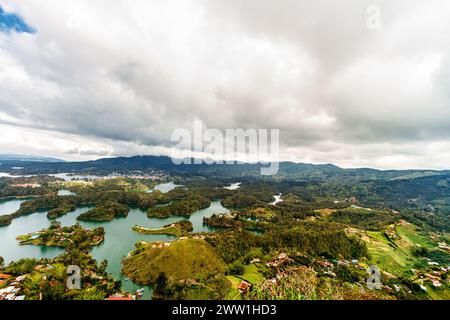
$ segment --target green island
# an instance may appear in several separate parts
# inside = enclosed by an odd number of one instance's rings
[[[1,216],[0,217],[0,227],[2,226],[6,226],[11,224],[13,219],[14,218],[10,215],[3,215]]]
[[[49,246],[68,248],[66,247],[73,246],[76,242],[81,247],[89,246],[90,247],[99,245],[100,243],[104,241],[105,233],[104,228],[100,227],[92,230],[83,229],[79,224],[69,227],[62,227],[59,223],[55,222],[47,229],[23,235],[17,237],[17,239],[21,245],[26,245]]]
[[[73,211],[76,210],[76,206],[72,204],[67,204],[69,205],[64,205],[60,207],[51,210],[47,213],[47,217],[50,219],[56,219],[63,216],[68,213]]]
[[[39,237],[31,239],[28,234],[19,238],[23,244],[30,244],[42,246],[62,246],[66,251],[53,259],[31,259],[27,258],[12,262],[3,268],[0,263],[0,272],[8,277],[0,283],[0,288],[14,288],[15,292],[20,292],[20,296],[27,300],[102,300],[114,295],[128,295],[122,291],[120,281],[116,281],[113,277],[106,272],[108,262],[106,260],[99,263],[91,256],[90,251],[92,247],[103,241],[104,233],[103,227],[92,230],[86,230],[79,226],[65,227],[60,227],[57,223],[53,223],[51,227],[38,233]],[[68,275],[74,272],[70,266],[76,266],[80,276],[80,287],[68,286]],[[66,239],[62,239],[63,234]]]
[[[208,226],[210,227],[221,228],[234,228],[241,227],[242,223],[237,219],[236,220],[236,216],[232,216],[227,214],[214,214],[210,217],[204,217],[203,219],[203,223]]]
[[[110,221],[116,218],[125,217],[128,215],[129,209],[126,205],[115,202],[109,202],[97,205],[96,207],[84,213],[77,217],[77,220],[86,221]]]
[[[148,217],[152,217],[161,218],[172,216],[190,216],[193,212],[209,207],[210,203],[210,199],[206,197],[199,195],[194,195],[196,196],[191,196],[186,199],[172,202],[164,206],[149,208],[147,212]]]
[[[156,234],[154,235],[160,234],[173,235],[177,237],[186,236],[188,233],[193,231],[193,227],[191,222],[187,220],[183,220],[166,225],[162,228],[152,229],[139,226],[135,226],[131,229],[135,232],[143,234]]]
[[[106,272],[107,262],[103,261],[100,265],[88,254],[74,250],[62,254],[54,259],[22,259],[11,263],[6,267],[1,269],[1,272],[11,277],[0,286],[3,287],[14,287],[27,300],[102,300],[112,295],[123,294],[120,288],[120,282],[116,281]],[[67,286],[67,275],[68,267],[72,265],[76,265],[80,267],[80,271],[82,287],[79,289],[69,289]]]

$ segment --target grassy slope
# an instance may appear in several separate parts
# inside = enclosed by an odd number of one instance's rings
[[[165,273],[167,277],[175,281],[183,279],[195,278],[199,274],[222,271],[225,269],[225,264],[216,253],[212,247],[206,241],[198,239],[186,239],[184,240],[174,241],[168,248],[162,249],[147,249],[143,252],[129,258],[124,261],[123,270],[124,274],[134,281],[141,284],[147,284],[154,283],[156,279],[161,272]]]
[[[174,225],[168,227],[156,229],[151,229],[138,226],[132,228],[133,231],[143,234],[160,234],[173,235],[179,238],[182,234],[181,230],[179,229]]]
[[[228,294],[227,299],[234,300],[241,300],[242,297],[238,289],[240,283],[244,280],[252,284],[255,284],[259,282],[264,280],[264,277],[257,265],[258,264],[251,264],[244,267],[245,270],[243,276],[227,276],[227,278],[231,284],[231,288]]]
[[[422,233],[418,231],[414,225],[409,224],[405,225],[400,225],[396,226],[396,230],[400,238],[394,241],[391,241],[380,232],[366,232],[370,239],[363,239],[367,241],[369,252],[372,258],[372,262],[380,265],[381,267],[390,272],[395,273],[402,271],[410,270],[413,266],[416,260],[412,253],[412,249],[419,246],[427,248],[431,248],[436,247]]]
[[[435,248],[436,246],[435,244],[431,243],[429,239],[422,234],[421,232],[417,231],[415,226],[411,224],[406,225],[398,226],[397,229],[398,234],[400,235],[403,241],[405,241],[405,246],[420,246],[429,249]]]
[[[380,268],[393,274],[400,274],[404,271],[410,270],[418,260],[412,253],[413,247],[423,247],[429,249],[435,249],[436,245],[431,242],[429,238],[419,231],[415,225],[408,224],[396,225],[395,229],[400,238],[392,241],[385,237],[382,232],[371,232],[369,231],[360,233],[361,239],[367,242],[369,253],[371,256],[371,263],[377,264]],[[450,292],[433,288],[432,286],[427,285],[427,293],[422,294],[423,299],[431,298],[432,299],[450,299]]]

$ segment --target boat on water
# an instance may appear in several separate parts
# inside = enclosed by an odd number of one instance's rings
[[[136,292],[137,297],[142,297],[144,293],[145,289],[143,287],[142,289],[138,289]]]

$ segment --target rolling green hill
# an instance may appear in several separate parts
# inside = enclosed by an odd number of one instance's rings
[[[173,281],[195,278],[198,275],[207,273],[224,271],[225,264],[215,251],[212,246],[205,241],[200,239],[185,239],[172,242],[170,246],[166,248],[154,248],[150,247],[145,249],[141,252],[131,256],[124,261],[122,272],[135,282],[141,284],[151,284],[155,282],[160,273],[165,273],[166,276]]]

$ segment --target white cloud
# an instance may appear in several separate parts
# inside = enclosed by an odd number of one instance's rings
[[[0,0],[3,9],[21,14],[27,23],[38,30],[35,34],[0,34],[0,145],[3,152],[55,155],[70,159],[151,153],[169,153],[171,132],[178,127],[191,127],[193,119],[202,119],[208,127],[227,128],[279,128],[282,141],[282,158],[349,166],[449,168],[450,154],[441,151],[450,143],[449,73],[450,23],[446,15],[450,4],[443,1],[377,1],[382,13],[381,30],[374,32],[366,28],[366,10],[372,1],[354,0],[345,2],[287,0],[282,4],[268,0],[232,0],[202,1],[142,0],[126,1],[86,0],[68,1]],[[421,150],[418,155],[410,150]]]

